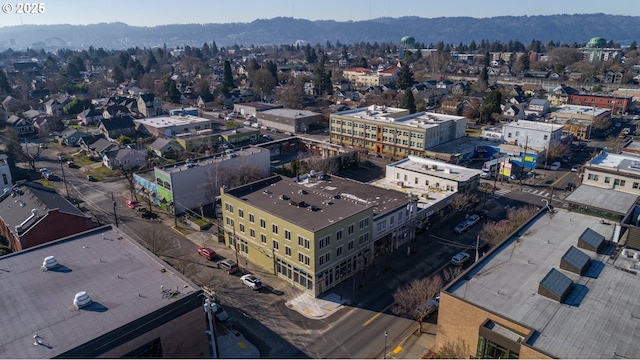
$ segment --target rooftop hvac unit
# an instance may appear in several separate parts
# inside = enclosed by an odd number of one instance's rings
[[[92,303],[92,301],[90,297],[86,291],[81,291],[77,293],[76,293],[74,297],[73,303],[76,308],[79,309],[87,306]]]
[[[42,265],[42,269],[46,271],[54,268],[58,266],[59,265],[57,259],[53,256],[49,256],[45,257]]]

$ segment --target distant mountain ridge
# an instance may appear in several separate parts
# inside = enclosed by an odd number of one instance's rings
[[[590,38],[598,36],[626,45],[640,38],[640,17],[599,14],[576,14],[571,15],[519,16],[504,16],[488,18],[453,17],[429,18],[412,17],[384,18],[353,22],[341,22],[329,20],[314,21],[284,17],[257,20],[247,23],[205,24],[179,24],[150,27],[129,26],[123,23],[104,23],[89,25],[27,25],[0,27],[0,50],[8,48],[18,49],[33,48],[53,49],[65,45],[71,49],[86,48],[90,46],[117,49],[133,47],[153,47],[166,45],[171,48],[178,46],[198,46],[215,41],[217,46],[248,45],[292,44],[298,41],[313,44],[339,43],[348,44],[360,42],[399,43],[402,36],[411,35],[420,43],[433,44],[440,41],[456,45],[460,43],[468,44],[473,40],[479,43],[482,39],[505,42],[518,40],[527,46],[534,39],[546,43],[550,40],[563,43],[586,43]]]

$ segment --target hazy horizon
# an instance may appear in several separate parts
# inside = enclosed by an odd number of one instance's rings
[[[454,8],[449,2],[417,0],[405,0],[398,6],[390,6],[390,2],[379,0],[353,0],[349,2],[334,0],[315,2],[288,0],[275,0],[268,2],[257,0],[243,0],[240,6],[229,6],[229,3],[216,0],[191,0],[180,2],[168,2],[153,0],[138,0],[134,2],[121,0],[104,1],[88,0],[81,2],[68,0],[57,0],[44,3],[44,13],[18,14],[14,4],[7,8],[8,3],[3,4],[0,28],[19,25],[85,25],[103,23],[124,23],[131,26],[151,27],[178,24],[213,24],[250,23],[256,20],[283,17],[315,21],[320,20],[333,20],[341,22],[369,20],[388,17],[395,18],[410,16],[425,18],[454,17],[488,18],[502,16],[530,16],[592,14],[602,13],[608,15],[640,16],[640,2],[624,0],[611,0],[607,2],[591,3],[585,6],[584,1],[572,0],[559,1],[541,0],[535,2],[523,3],[495,1],[493,5],[475,0],[458,0]]]

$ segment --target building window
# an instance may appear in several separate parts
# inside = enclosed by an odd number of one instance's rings
[[[292,251],[291,253],[291,249],[290,247],[285,245],[285,255],[289,256],[290,258]]]
[[[610,182],[610,177],[605,177],[604,182],[605,184],[609,184]]]
[[[249,214],[249,221],[250,223],[254,223],[255,220],[254,215],[255,214]]]
[[[636,182],[633,182],[632,187],[634,189],[636,189],[640,188],[640,183]]]
[[[599,175],[593,174],[589,174],[588,176],[588,180],[598,181],[599,179]]]
[[[617,186],[625,186],[626,182],[625,180],[619,179],[615,178],[617,179],[614,179],[614,185]]]
[[[544,135],[543,138],[543,140],[548,140],[548,135]]]
[[[342,240],[342,230],[338,230],[336,233],[336,240],[338,241]]]
[[[354,233],[354,228],[355,228],[354,224],[352,224],[348,226],[348,234],[350,235]]]
[[[291,233],[290,231],[285,229],[284,235],[285,233],[285,239],[290,241],[291,239]]]
[[[249,234],[250,232],[250,237],[255,238],[255,230],[251,228],[250,227]]]
[[[326,236],[326,237],[319,240],[318,244],[318,248],[321,249],[325,247],[325,246],[329,246],[330,242],[330,236]]]
[[[279,245],[277,240],[273,240],[273,249],[275,250],[279,250]]]
[[[476,358],[494,359],[519,359],[519,354],[504,347],[490,340],[480,336],[478,340],[478,344]]]
[[[264,244],[266,244],[267,240],[267,238],[265,234],[261,234],[261,242]]]
[[[244,212],[241,208],[240,210],[239,208],[238,215],[240,218],[244,218]]]
[[[343,247],[341,246],[339,246],[336,250],[336,257],[338,257],[342,256],[343,251]]]
[[[367,218],[360,220],[359,225],[360,230],[365,229],[363,228],[368,227],[369,223],[369,219]]]
[[[272,232],[277,235],[278,233],[278,228],[277,224],[272,224]]]
[[[243,233],[245,232],[245,228],[244,224],[240,223],[242,224],[239,224],[239,231]]]
[[[245,240],[241,239],[240,242],[240,252],[247,254],[248,254],[248,244]]]
[[[260,221],[260,228],[265,229],[266,229],[266,220],[261,218]]]
[[[348,251],[349,251],[353,250],[354,246],[354,241],[352,240],[348,242]]]

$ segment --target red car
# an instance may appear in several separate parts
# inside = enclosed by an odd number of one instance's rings
[[[126,204],[129,208],[134,209],[140,206],[140,204],[136,201],[132,199],[128,199],[130,200],[126,200]]]
[[[204,248],[204,247],[198,249],[198,253],[204,257],[208,260],[214,260],[217,256],[217,255],[214,250],[213,250],[209,248]]]

